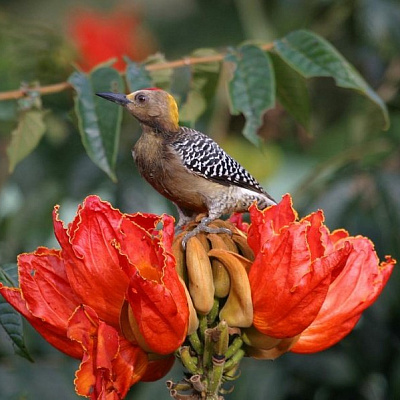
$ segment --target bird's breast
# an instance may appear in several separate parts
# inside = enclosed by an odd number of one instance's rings
[[[187,169],[169,146],[169,145],[155,137],[142,135],[136,144],[132,152],[133,157],[139,172],[158,192],[181,207],[203,212],[207,210],[202,185],[205,180],[193,174]]]
[[[164,160],[165,152],[163,149],[163,145],[162,140],[155,135],[142,135],[134,147],[132,154],[140,174],[148,181],[152,184],[163,179],[164,169]]]

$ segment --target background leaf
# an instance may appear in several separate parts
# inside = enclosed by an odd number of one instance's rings
[[[339,87],[348,88],[356,91],[367,97],[380,111],[381,116],[383,120],[383,126],[386,130],[389,125],[389,119],[387,109],[383,101],[372,89],[350,63],[329,43],[324,39],[316,34],[305,30],[299,30],[290,33],[282,39],[274,41],[274,51],[289,65],[306,78],[317,77],[332,77]]]
[[[186,100],[180,108],[180,119],[189,125],[193,126],[196,121],[205,111],[215,93],[217,85],[221,64],[220,62],[211,62],[213,63],[200,64],[196,64],[191,67],[191,77],[189,85],[189,90],[186,97]],[[198,49],[191,54],[192,57],[202,57],[211,56],[218,53],[212,49]]]
[[[133,62],[126,58],[127,66],[126,71],[126,75],[125,75],[128,88],[130,93],[138,90],[153,87],[151,77],[149,73],[144,66],[138,63]]]
[[[169,91],[171,83],[171,78],[174,71],[170,68],[161,68],[163,69],[152,70],[148,71],[151,78],[152,84],[151,86],[157,87],[164,90]],[[154,64],[162,64],[167,62],[164,55],[160,53],[155,54],[150,56],[144,61],[143,66],[150,66]]]
[[[309,130],[310,120],[310,99],[306,83],[305,78],[292,68],[276,54],[270,52],[270,56],[273,62],[276,81],[276,89],[278,100],[287,111],[307,130]]]
[[[0,324],[12,342],[15,353],[32,362],[34,362],[26,347],[24,339],[22,317],[0,294]],[[0,269],[0,282],[6,286],[11,287],[15,287],[16,283],[12,276],[15,276],[17,268],[16,264],[9,264]]]
[[[262,115],[269,109],[274,107],[275,103],[275,80],[273,68],[268,54],[255,45],[246,44],[234,51],[231,51],[225,58],[226,61],[234,63],[235,69],[233,77],[229,83],[229,92],[231,104],[231,110],[233,114],[243,113],[246,119],[246,121],[243,133],[249,140],[256,144],[260,143],[257,132],[262,123]]]
[[[108,91],[123,92],[123,82],[119,73],[114,69],[107,67],[101,67],[94,70],[88,75],[78,72],[74,72],[69,79],[69,81],[76,91],[75,104],[75,108],[79,123],[79,128],[83,144],[87,153],[94,163],[102,169],[114,181],[116,182],[115,167],[120,135],[120,126],[123,108],[94,95],[97,92],[106,92]]]
[[[17,164],[30,154],[35,149],[46,130],[46,126],[43,119],[47,111],[31,109],[20,113],[17,127],[13,131],[11,135],[11,141],[7,149],[7,153],[9,160],[9,173],[13,172]]]

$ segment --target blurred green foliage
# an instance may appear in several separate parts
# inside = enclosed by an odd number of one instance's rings
[[[379,118],[374,118],[374,111],[365,100],[347,90],[337,88],[329,78],[309,81],[311,112],[310,135],[279,106],[267,112],[260,134],[266,141],[265,148],[257,149],[240,136],[244,121],[243,116],[230,116],[224,85],[219,85],[216,97],[207,104],[207,111],[195,126],[212,136],[259,179],[275,198],[289,191],[302,215],[318,208],[323,208],[329,228],[345,227],[353,235],[364,234],[374,240],[380,259],[387,253],[400,260],[400,52],[400,4],[395,0],[217,0],[151,0],[135,2],[135,6],[123,1],[51,1],[3,0],[0,7],[0,91],[17,89],[24,82],[39,81],[42,85],[65,81],[72,72],[75,51],[66,29],[69,12],[79,5],[110,10],[118,6],[132,10],[151,33],[159,49],[170,59],[181,57],[200,47],[222,48],[250,39],[265,43],[281,37],[296,29],[307,28],[319,34],[329,41],[353,64],[387,104],[391,125],[388,131],[382,132]],[[9,175],[6,152],[12,130],[16,128],[17,107],[14,101],[0,102],[0,264],[13,263],[20,252],[32,251],[39,245],[57,246],[52,233],[51,212],[54,204],[61,204],[62,219],[71,220],[77,206],[86,195],[95,193],[127,212],[175,213],[175,209],[140,178],[132,162],[130,149],[139,135],[139,127],[133,119],[124,115],[116,170],[119,183],[114,183],[90,161],[81,142],[73,109],[72,90],[42,97],[43,109],[51,109],[52,113],[44,116],[47,128],[38,148]],[[378,302],[366,312],[352,334],[329,351],[309,356],[287,354],[273,363],[247,360],[242,364],[242,375],[229,399],[360,399],[375,400],[400,398],[400,276],[396,269]],[[73,387],[73,374],[78,364],[52,349],[27,325],[26,330],[27,347],[35,360],[35,365],[13,355],[12,347],[0,331],[0,399],[54,399],[77,399]],[[128,398],[153,399],[170,398],[162,380],[156,383],[135,385]],[[172,72],[175,92],[185,86],[184,78],[185,70]],[[173,371],[167,376],[179,375],[181,371]]]

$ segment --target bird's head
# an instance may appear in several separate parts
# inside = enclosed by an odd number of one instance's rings
[[[178,108],[175,100],[170,94],[163,90],[155,88],[139,90],[127,95],[109,92],[95,93],[99,96],[123,106],[141,123],[163,132],[175,132],[179,130],[179,119]]]

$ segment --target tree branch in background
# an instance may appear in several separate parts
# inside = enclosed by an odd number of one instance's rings
[[[159,63],[145,66],[146,70],[153,71],[174,68],[178,68],[191,65],[218,62],[222,61],[226,55],[225,52],[210,56],[198,57],[185,57],[181,59],[169,62]],[[62,82],[54,84],[40,87],[34,89],[42,95],[57,93],[72,88],[71,84],[67,82]],[[27,92],[26,88],[4,92],[0,92],[0,101],[9,100],[15,100],[24,97]],[[273,43],[269,43],[259,46],[264,50],[269,50],[273,47]]]

